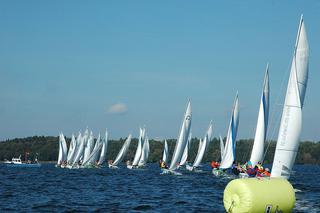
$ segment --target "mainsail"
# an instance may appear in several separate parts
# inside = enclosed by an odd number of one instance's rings
[[[181,160],[179,164],[181,166],[185,165],[187,161],[189,149],[191,145],[191,142],[192,134],[190,131],[188,138],[187,143],[184,150]]]
[[[105,137],[106,138],[104,138],[101,150],[100,157],[98,163],[98,165],[100,165],[104,163],[107,153],[108,139],[108,132],[106,128]]]
[[[262,92],[261,97],[259,112],[256,130],[254,142],[251,155],[250,160],[253,166],[255,166],[259,161],[260,163],[263,159],[264,149],[264,145],[266,138],[268,122],[269,110],[269,80],[268,69],[268,65],[267,65],[265,73],[263,88]]]
[[[162,160],[163,161],[166,163],[167,163],[169,153],[168,152],[168,145],[166,139],[164,142],[164,148]]]
[[[76,152],[75,157],[73,160],[72,166],[73,166],[78,163],[83,155],[84,147],[85,136],[81,137],[82,136],[80,135],[81,138],[80,139],[79,144],[78,144]]]
[[[74,135],[72,134],[71,140],[68,152],[67,158],[67,162],[69,165],[72,161],[72,157],[73,157],[76,146],[76,140]]]
[[[222,169],[230,168],[231,167],[233,162],[235,159],[235,155],[236,139],[239,121],[239,108],[238,99],[238,95],[237,93],[235,100],[231,116],[231,119],[229,125],[227,137],[225,146],[225,150],[224,150],[222,159],[220,167]]]
[[[65,138],[63,134],[61,133],[60,132],[59,139],[59,152],[57,165],[61,165],[63,162],[67,160],[67,146]]]
[[[193,164],[193,167],[197,167],[199,166],[201,162],[205,152],[207,148],[209,143],[212,139],[213,127],[212,122],[211,120],[207,131],[204,137],[204,138],[200,144],[199,142],[199,146],[197,155]]]
[[[142,155],[142,151],[144,139],[145,139],[144,136],[145,129],[144,128],[140,128],[140,133],[138,143],[137,149],[135,154],[134,159],[132,163],[132,166],[137,166]]]
[[[187,105],[186,111],[184,116],[180,132],[175,148],[172,159],[169,169],[171,170],[175,170],[176,169],[178,165],[177,165],[180,161],[184,150],[186,145],[190,130],[191,126],[191,105],[190,100]]]
[[[308,65],[309,49],[306,31],[303,19],[303,16],[301,16],[296,42],[295,49],[292,61],[290,75],[283,110],[274,159],[272,170],[271,177],[282,177],[288,179],[290,176],[297,153],[299,145],[299,139],[301,130],[302,116],[302,111],[307,84],[308,76]]]
[[[146,162],[147,164],[148,155],[149,157],[149,152],[150,150],[148,137],[146,135],[145,140],[143,146],[141,157],[138,163],[138,166],[145,166]]]
[[[127,138],[118,154],[116,158],[112,164],[112,166],[117,166],[123,159],[127,152],[131,142],[131,138],[132,138],[131,134],[129,134],[128,138]]]
[[[85,141],[85,145],[84,152],[83,162],[86,162],[88,159],[91,153],[93,148],[92,148],[94,144],[94,138],[93,133],[91,130],[90,133],[89,137],[87,141]]]
[[[101,139],[100,134],[99,134],[93,149],[92,151],[86,160],[86,161],[84,160],[82,164],[84,166],[95,165],[97,161],[99,156],[99,152],[101,149],[103,145],[101,141],[99,140]]]

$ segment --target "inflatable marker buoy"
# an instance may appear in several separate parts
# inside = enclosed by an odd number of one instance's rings
[[[224,206],[227,212],[233,212],[238,213],[243,212],[254,213],[252,212],[271,213],[280,212],[284,213],[288,212],[292,212],[295,202],[295,194],[294,190],[292,186],[286,179],[280,178],[248,178],[244,179],[237,179],[229,182],[224,191]]]

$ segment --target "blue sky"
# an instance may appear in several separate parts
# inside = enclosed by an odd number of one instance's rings
[[[268,138],[276,138],[296,35],[301,13],[304,15],[310,48],[309,80],[303,113],[303,127],[301,139],[320,140],[319,112],[320,56],[320,1],[215,1],[4,1],[0,1],[0,139],[38,135],[57,135],[61,130],[68,136],[88,126],[94,133],[101,132],[108,127],[111,138],[124,137],[130,132],[137,137],[139,126],[145,125],[151,138],[176,138],[179,130],[188,98],[191,98],[193,113],[192,136],[202,137],[211,119],[214,124],[214,135],[226,135],[231,109],[236,92],[239,91],[240,111],[240,122],[238,138],[253,138],[254,134],[266,62],[270,62],[270,125]]]

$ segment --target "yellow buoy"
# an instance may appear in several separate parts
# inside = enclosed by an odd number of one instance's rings
[[[226,187],[224,191],[224,206],[227,212],[234,212],[239,213],[244,212],[248,213],[255,212],[269,213],[280,212],[286,213],[287,212],[292,212],[295,202],[295,194],[294,190],[292,186],[286,179],[280,178],[247,178],[245,179],[237,179],[230,182]]]

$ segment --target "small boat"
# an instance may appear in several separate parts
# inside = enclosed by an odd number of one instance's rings
[[[118,154],[116,158],[113,162],[111,160],[108,164],[109,168],[116,169],[120,168],[118,166],[118,165],[123,159],[125,156],[129,148],[131,142],[132,136],[130,133],[123,145]]]
[[[186,169],[190,171],[201,171],[201,170],[197,168],[200,167],[200,164],[202,160],[209,143],[212,139],[213,127],[212,122],[211,120],[207,131],[205,135],[203,140],[200,139],[197,155],[194,162],[192,166],[190,165],[186,165]]]
[[[7,167],[15,167],[26,168],[28,167],[37,168],[41,167],[41,164],[38,163],[37,157],[36,157],[34,162],[32,162],[29,160],[25,161],[27,162],[22,162],[21,158],[21,154],[19,157],[20,158],[12,158],[12,160],[10,161],[7,160],[3,163],[5,163]]]
[[[276,148],[271,173],[271,177],[279,177],[288,179],[292,173],[292,169],[297,155],[300,139],[299,141],[302,125],[302,113],[308,78],[308,68],[309,48],[306,31],[303,19],[303,16],[301,16],[294,53],[292,61],[290,75],[288,83],[286,95],[284,103],[281,121],[278,136]]]
[[[168,156],[169,154],[167,141],[165,139],[164,144],[164,148],[162,160],[166,165],[168,158]]]
[[[188,138],[190,133],[191,125],[191,120],[192,116],[191,111],[191,104],[189,100],[187,106],[187,107],[185,112],[180,131],[179,135],[172,158],[169,169],[161,168],[161,173],[159,174],[167,174],[180,175],[182,174],[173,170],[176,170],[180,164],[185,148],[187,145]]]
[[[230,169],[235,159],[236,138],[237,134],[238,127],[239,121],[239,109],[238,92],[237,94],[234,103],[231,115],[227,136],[226,143],[225,143],[222,157],[221,161],[220,168],[221,171],[217,172],[218,171],[212,171],[212,173],[216,176],[221,176],[221,172],[222,173],[226,170]],[[223,146],[223,142],[222,141],[221,147]]]
[[[144,144],[145,142],[145,128],[140,128],[140,133],[139,137],[138,144],[133,161],[132,160],[132,164],[129,160],[127,163],[127,168],[129,169],[133,169],[138,168],[138,163],[139,165],[140,160],[142,157],[144,150],[144,148],[146,148]]]
[[[267,132],[268,123],[269,111],[269,73],[268,75],[269,66],[267,65],[264,78],[263,89],[262,91],[260,104],[258,117],[254,142],[251,154],[250,161],[251,162],[253,167],[259,162],[263,161],[264,150],[264,146],[266,138]]]

